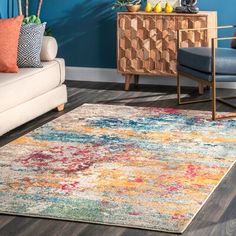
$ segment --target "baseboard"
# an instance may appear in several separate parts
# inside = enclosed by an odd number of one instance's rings
[[[101,82],[105,82],[124,83],[124,78],[118,73],[116,69],[97,68],[83,67],[67,67],[66,70],[66,80],[80,81]],[[174,78],[165,78],[155,77],[141,76],[140,80],[140,84],[166,85],[169,86],[176,86],[176,79]],[[217,83],[217,87],[222,88],[236,89],[236,83],[223,83]],[[182,85],[185,86],[196,86],[196,83],[194,81],[187,79],[183,79]]]

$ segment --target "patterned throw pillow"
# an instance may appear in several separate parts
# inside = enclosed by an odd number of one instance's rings
[[[18,59],[17,63],[20,68],[24,68],[29,67],[34,68],[38,68],[42,67],[41,61],[40,58],[40,54],[42,46],[44,32],[45,30],[46,23],[42,23],[44,24],[30,24],[22,25],[20,35],[18,50]]]

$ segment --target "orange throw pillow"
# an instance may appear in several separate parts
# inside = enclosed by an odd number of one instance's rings
[[[0,72],[13,73],[14,73],[18,72],[17,59],[18,44],[21,26],[23,20],[23,16],[16,16],[18,17],[7,19],[0,19]]]

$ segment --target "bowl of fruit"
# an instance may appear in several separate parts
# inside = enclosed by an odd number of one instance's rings
[[[112,9],[123,8],[121,7],[126,7],[129,12],[138,12],[140,10],[141,6],[141,0],[117,0],[113,5]]]

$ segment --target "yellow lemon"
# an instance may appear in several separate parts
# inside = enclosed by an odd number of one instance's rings
[[[173,8],[170,3],[167,2],[165,6],[165,12],[168,13],[172,13],[173,12]]]
[[[160,1],[159,4],[158,2],[154,8],[154,12],[156,13],[158,13],[162,12],[162,7]]]
[[[149,13],[152,12],[153,9],[151,3],[149,2],[148,1],[145,8],[145,12]]]

